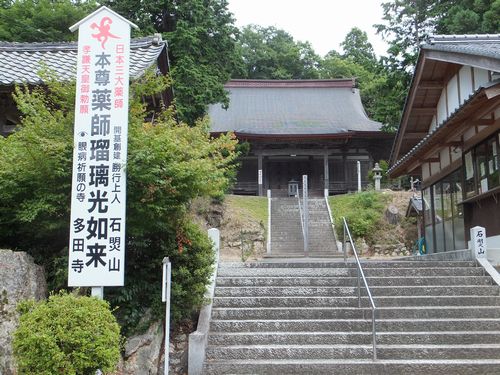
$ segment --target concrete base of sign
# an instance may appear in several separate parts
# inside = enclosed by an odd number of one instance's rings
[[[190,375],[201,375],[202,373],[205,356],[205,352],[207,344],[209,327],[212,309],[212,304],[215,288],[219,259],[220,237],[220,233],[218,229],[213,228],[208,231],[209,235],[213,242],[216,253],[216,260],[214,273],[207,291],[206,296],[211,302],[207,305],[202,307],[198,321],[197,330],[193,333],[189,335],[188,364],[188,371]]]

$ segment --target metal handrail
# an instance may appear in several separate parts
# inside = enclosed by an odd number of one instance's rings
[[[372,315],[372,333],[373,355],[373,360],[377,360],[376,339],[376,321],[375,317],[377,309],[370,290],[359,259],[346,219],[343,216],[343,232],[344,230],[343,242],[344,262],[347,263],[346,238],[346,232],[347,234],[355,257],[357,268],[357,281],[358,291],[358,307],[362,308],[361,307],[361,279],[362,279],[371,305]]]
[[[337,243],[337,237],[335,228],[335,224],[332,213],[328,198],[328,189],[325,189],[324,192],[324,197],[327,209],[329,219],[331,228],[332,230],[333,236],[335,243],[336,245]],[[346,262],[346,258],[344,261]]]
[[[301,205],[300,190],[298,188],[296,198],[298,199],[299,213],[300,218],[301,222],[302,231],[304,243],[304,251],[305,249],[305,245],[307,240],[306,236],[307,237],[305,225],[304,211]]]

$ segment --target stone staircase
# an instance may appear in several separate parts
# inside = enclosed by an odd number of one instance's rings
[[[430,374],[500,374],[500,290],[475,262],[388,261],[384,262],[364,262],[363,267],[377,306],[377,348],[378,360],[372,361],[371,311],[366,297],[362,296],[362,308],[358,308],[356,268],[353,263],[322,261],[283,262],[276,260],[272,262],[252,263],[222,263],[219,267],[204,369],[205,374]]]
[[[271,252],[272,256],[304,256],[303,235],[298,200],[296,197],[288,198],[281,198],[271,198]]]
[[[271,207],[271,257],[300,257],[304,256],[303,234],[298,201],[297,197],[289,198],[281,198],[272,198]],[[310,198],[308,203],[309,221],[309,250],[308,255],[312,257],[327,257],[341,255],[338,251],[336,243],[331,226],[328,210],[324,198]]]
[[[324,198],[309,198],[308,210],[309,214],[309,252],[311,256],[317,257],[328,256],[333,254],[338,255],[338,249],[331,225],[328,209]]]

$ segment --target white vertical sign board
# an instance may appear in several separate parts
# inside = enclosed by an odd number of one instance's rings
[[[263,173],[262,169],[259,169],[258,172],[258,184],[261,185],[263,184]]]
[[[476,258],[487,258],[487,254],[486,233],[485,228],[477,226],[470,229],[471,239],[471,245]]]
[[[68,286],[120,286],[124,285],[125,219],[126,180],[125,172],[127,153],[129,69],[130,51],[130,27],[135,26],[106,7],[102,7],[70,28],[79,31],[78,40],[73,165],[68,282]]]

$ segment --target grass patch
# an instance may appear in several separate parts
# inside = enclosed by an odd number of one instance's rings
[[[243,215],[248,216],[252,219],[258,222],[261,222],[264,227],[267,227],[268,213],[267,197],[246,196],[228,195],[225,198],[225,203],[237,209]]]
[[[351,233],[354,238],[359,238],[364,237],[368,242],[372,242],[372,236],[376,231],[379,224],[384,214],[384,210],[386,203],[390,200],[389,196],[380,192],[372,191],[366,191],[366,192],[347,194],[328,197],[334,219],[336,224],[336,228],[338,236],[342,237],[343,233],[342,217],[346,217]]]

